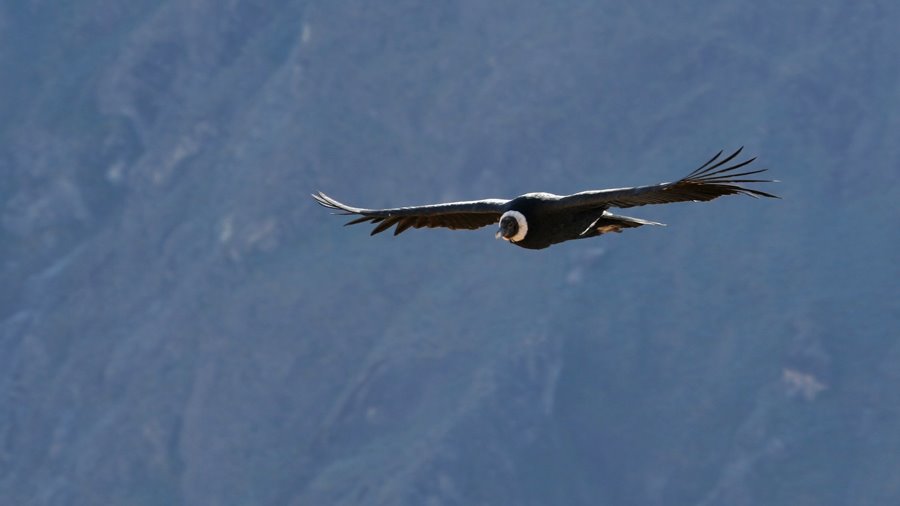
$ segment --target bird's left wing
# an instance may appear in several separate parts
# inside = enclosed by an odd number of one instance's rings
[[[500,199],[490,199],[387,209],[368,209],[352,207],[339,202],[321,192],[311,195],[319,204],[327,208],[338,210],[342,214],[360,216],[345,224],[349,225],[366,222],[376,224],[370,235],[374,235],[387,229],[396,224],[394,235],[398,235],[409,228],[438,227],[453,229],[476,229],[498,222],[508,201]]]
[[[753,162],[755,158],[729,165],[740,153],[743,148],[739,148],[736,152],[717,162],[722,153],[721,151],[703,165],[685,177],[677,181],[655,185],[628,188],[588,191],[566,196],[556,201],[551,205],[560,208],[611,207],[625,208],[645,205],[692,201],[708,201],[724,195],[740,194],[755,197],[779,198],[774,195],[758,190],[744,187],[739,185],[745,183],[763,183],[776,181],[761,179],[746,179],[746,176],[763,172],[768,169],[738,171]]]

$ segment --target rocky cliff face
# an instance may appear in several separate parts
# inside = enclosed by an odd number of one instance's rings
[[[718,2],[691,7],[603,2],[587,5],[492,1],[396,2],[213,1],[175,2],[80,0],[67,6],[12,1],[0,6],[0,481],[2,504],[585,504],[811,505],[890,504],[900,500],[900,370],[897,213],[900,118],[900,9],[890,2],[821,2],[812,7]],[[671,224],[529,253],[492,240],[493,232],[411,231],[395,239],[344,228],[306,196],[319,188],[348,203],[373,207],[651,183],[679,177],[719,149],[744,144],[781,180],[779,202],[732,198],[707,204],[642,207],[633,214]]]

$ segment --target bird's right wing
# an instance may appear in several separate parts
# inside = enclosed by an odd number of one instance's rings
[[[721,151],[703,165],[678,181],[647,186],[581,192],[563,197],[553,203],[553,207],[569,209],[592,207],[610,207],[625,208],[645,205],[692,201],[708,201],[724,195],[740,194],[755,197],[779,198],[772,194],[739,185],[745,183],[763,183],[776,181],[761,179],[746,179],[747,176],[763,172],[768,169],[759,169],[747,171],[738,171],[755,160],[755,157],[729,166],[732,160],[739,155],[743,148],[715,163],[721,155]]]
[[[387,209],[368,209],[352,207],[339,202],[321,192],[311,195],[322,206],[339,211],[344,215],[360,215],[345,225],[349,225],[366,222],[376,224],[370,235],[374,235],[396,225],[395,236],[410,228],[433,228],[440,227],[452,229],[476,229],[498,222],[508,201],[500,199],[490,199]]]

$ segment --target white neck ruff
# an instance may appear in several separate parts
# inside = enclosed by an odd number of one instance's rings
[[[528,225],[525,217],[521,212],[511,210],[504,213],[501,217],[501,221],[508,216],[512,217],[516,220],[518,227],[517,233],[513,236],[509,238],[503,238],[506,240],[513,242],[518,242],[525,238],[528,230]]]

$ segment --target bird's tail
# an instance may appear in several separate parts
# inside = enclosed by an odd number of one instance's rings
[[[605,211],[602,216],[593,222],[585,231],[581,233],[581,237],[590,237],[607,233],[614,232],[618,233],[625,228],[634,228],[646,225],[661,226],[666,226],[665,224],[641,219],[632,217],[616,215]]]

